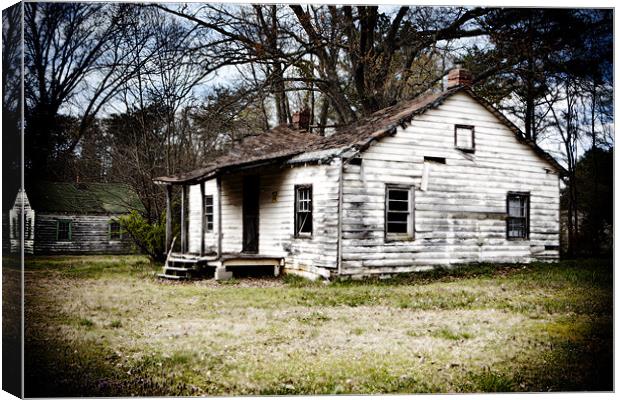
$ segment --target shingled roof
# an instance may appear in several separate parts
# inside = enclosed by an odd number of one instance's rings
[[[334,134],[326,137],[304,131],[294,129],[290,126],[282,125],[258,135],[248,137],[226,154],[210,162],[202,168],[184,173],[156,178],[154,182],[162,184],[194,184],[213,177],[224,172],[270,163],[285,162],[289,164],[325,161],[345,153],[349,154],[363,151],[375,141],[389,135],[395,134],[399,126],[404,127],[409,124],[414,117],[440,105],[456,92],[464,92],[470,95],[484,107],[495,115],[514,132],[519,141],[532,147],[534,151],[546,160],[561,173],[565,172],[564,168],[551,156],[531,141],[526,139],[524,134],[498,110],[479,96],[467,86],[457,86],[438,93],[429,93],[378,111],[351,124],[338,128]]]
[[[124,214],[136,210],[144,213],[145,209],[136,192],[129,185],[118,183],[76,183],[54,182],[37,182],[26,187],[26,194],[32,208],[36,211],[55,212],[77,214]]]

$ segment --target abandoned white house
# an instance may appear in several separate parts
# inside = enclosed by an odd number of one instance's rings
[[[171,244],[171,185],[182,185],[180,252],[170,252],[163,277],[184,278],[197,265],[215,268],[216,278],[230,278],[230,266],[266,264],[311,277],[387,274],[419,270],[434,266],[479,262],[529,262],[535,260],[556,260],[559,256],[559,180],[563,169],[553,158],[524,136],[506,117],[476,94],[468,85],[469,73],[455,68],[448,74],[448,86],[442,92],[430,93],[379,111],[350,125],[339,128],[329,137],[305,131],[305,115],[297,114],[297,125],[279,127],[245,139],[228,153],[200,169],[178,175],[156,178],[157,183],[167,185],[168,201],[167,245]]]
[[[23,226],[23,245],[25,254],[82,254],[86,253],[103,254],[127,254],[135,251],[133,241],[128,235],[124,235],[117,217],[135,210],[144,212],[144,206],[134,190],[127,185],[114,183],[73,183],[39,182],[31,185],[25,190],[19,190],[12,208],[9,212],[10,236],[10,250],[14,252],[19,251],[22,234],[20,227]]]

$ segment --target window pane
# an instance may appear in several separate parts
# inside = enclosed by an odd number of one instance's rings
[[[396,222],[407,223],[409,218],[409,213],[393,213],[389,212],[387,216],[388,218],[388,222]]]
[[[307,213],[305,212],[303,213],[299,213],[298,216],[298,233],[311,233],[312,231],[312,217],[311,213]]]
[[[508,202],[509,214],[510,216],[519,217],[526,217],[527,205],[526,197],[522,196],[515,195],[511,195]]]
[[[406,223],[389,223],[387,224],[388,228],[388,232],[391,233],[406,233],[408,232]]]
[[[525,219],[512,219],[512,218],[508,220],[508,236],[511,238],[525,238],[526,229]]]
[[[409,206],[408,201],[389,200],[388,205],[388,210],[391,211],[407,211],[409,210]]]
[[[508,217],[523,218],[521,219],[526,220],[528,216],[529,201],[529,197],[525,195],[520,195],[510,194],[508,198]],[[525,232],[527,229],[527,222],[525,222]],[[527,231],[523,235],[527,236]]]
[[[520,217],[521,215],[521,204],[519,200],[513,197],[509,199],[509,215],[511,216]]]
[[[388,189],[388,192],[389,200],[405,200],[405,201],[409,199],[409,191],[407,190],[393,189]]]

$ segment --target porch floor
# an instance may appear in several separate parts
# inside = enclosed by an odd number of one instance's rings
[[[254,253],[223,253],[220,257],[216,254],[201,255],[196,253],[187,253],[171,252],[163,268],[163,273],[159,275],[163,279],[189,279],[203,276],[200,272],[208,270],[215,271],[215,279],[229,279],[233,273],[225,268],[229,267],[256,266],[274,266],[274,275],[279,275],[280,269],[284,264],[284,257],[282,256]]]

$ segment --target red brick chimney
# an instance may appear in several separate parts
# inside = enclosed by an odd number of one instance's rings
[[[448,72],[446,89],[450,89],[457,86],[470,86],[472,83],[472,76],[471,72],[466,69],[462,68],[461,64],[456,64],[454,68],[453,68]]]
[[[303,109],[297,112],[292,115],[292,124],[295,129],[309,131],[310,119],[310,110],[305,106]]]

